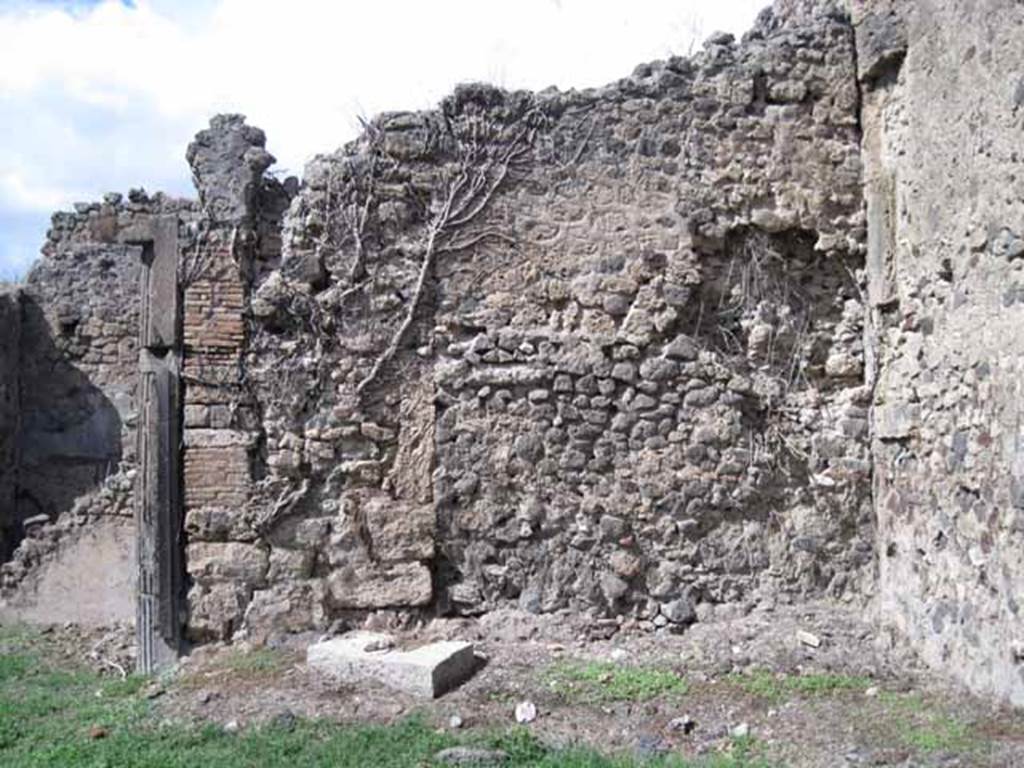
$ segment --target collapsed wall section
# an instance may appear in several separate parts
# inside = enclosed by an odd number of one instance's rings
[[[74,620],[89,624],[133,619],[135,579],[133,508],[137,466],[136,437],[138,406],[141,248],[129,243],[154,215],[181,219],[183,236],[193,209],[192,203],[136,191],[126,198],[111,193],[100,203],[77,205],[75,211],[55,214],[41,258],[20,290],[18,354],[16,364],[0,368],[18,381],[17,427],[10,435],[15,455],[13,502],[5,517],[14,522],[8,541],[12,546],[2,568],[0,615],[27,620]]]
[[[920,0],[856,3],[860,73],[864,88],[864,150],[869,227],[870,318],[878,349],[873,446],[880,569],[879,596],[883,618],[897,627],[930,664],[955,676],[974,690],[1024,704],[1024,648],[1020,596],[1024,588],[1024,455],[1022,448],[1021,364],[1024,354],[1020,332],[1024,260],[1024,178],[1020,140],[1024,119],[1024,51],[1024,6],[1011,0]]]
[[[284,259],[279,269],[252,268],[264,143],[232,119],[201,135],[190,154],[203,196],[203,170],[231,155],[238,173],[222,218],[211,230],[213,278],[186,287],[186,481],[192,633],[203,638],[307,629],[353,613],[384,609],[478,613],[510,602],[538,612],[566,608],[680,627],[724,602],[789,599],[809,594],[855,594],[870,571],[872,531],[860,293],[863,234],[854,53],[848,18],[834,4],[780,1],[738,45],[729,35],[714,36],[695,58],[653,63],[608,88],[581,92],[508,93],[485,86],[463,86],[435,112],[384,114],[356,144],[314,161],[284,221]]]

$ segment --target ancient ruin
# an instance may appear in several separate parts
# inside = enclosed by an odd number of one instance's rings
[[[93,623],[135,619],[141,669],[158,670],[190,644],[244,638],[256,642],[382,611],[396,616],[478,615],[503,607],[632,618],[647,632],[682,632],[717,604],[789,604],[820,597],[863,603],[906,638],[931,665],[981,693],[1024,704],[1024,632],[1019,595],[1024,586],[1024,471],[1020,395],[1024,351],[1013,330],[1024,302],[1020,140],[1024,117],[1024,14],[1016,1],[776,0],[741,41],[715,34],[694,57],[648,63],[608,87],[579,91],[507,92],[481,84],[459,86],[435,111],[379,115],[356,142],[311,161],[302,180],[275,178],[263,133],[235,114],[216,116],[187,149],[198,199],[180,200],[134,191],[56,214],[41,258],[24,284],[0,293],[0,616]]]

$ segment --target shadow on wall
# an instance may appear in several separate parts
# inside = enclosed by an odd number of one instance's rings
[[[68,360],[77,351],[71,348],[75,321],[61,319],[60,336],[56,339],[41,307],[30,295],[21,296],[21,337],[18,371],[20,398],[20,420],[15,448],[17,467],[13,506],[0,520],[0,562],[7,561],[24,536],[24,520],[44,514],[52,521],[72,507],[76,499],[94,489],[115,470],[122,456],[122,419],[113,402],[78,368]]]

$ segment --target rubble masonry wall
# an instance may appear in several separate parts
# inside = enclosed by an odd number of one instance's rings
[[[1024,585],[1024,460],[1021,399],[1023,349],[1020,332],[1024,258],[1024,183],[1020,139],[1024,118],[1024,52],[1024,6],[1009,0],[919,0],[913,3],[861,3],[856,17],[864,93],[864,151],[869,229],[870,321],[878,353],[874,406],[873,451],[880,574],[878,591],[881,615],[933,665],[980,692],[1024,704],[1024,639],[1020,600]]]
[[[780,3],[740,42],[715,36],[695,59],[658,62],[607,88],[581,92],[507,93],[484,86],[462,87],[435,112],[383,115],[350,147],[313,161],[283,223],[283,262],[277,271],[243,267],[218,283],[233,303],[249,292],[247,325],[234,320],[228,355],[234,417],[186,394],[194,429],[186,432],[186,495],[207,491],[190,471],[190,451],[223,498],[193,498],[187,516],[192,634],[209,639],[246,629],[252,637],[324,626],[334,619],[379,609],[479,613],[510,602],[532,611],[571,609],[677,629],[724,603],[797,599],[810,594],[856,595],[871,580],[872,535],[861,295],[864,227],[860,193],[858,106],[852,31],[842,11],[829,3]],[[213,179],[220,157],[261,158],[262,138],[222,122],[200,137],[194,154]],[[221,241],[250,249],[255,182],[233,183]]]

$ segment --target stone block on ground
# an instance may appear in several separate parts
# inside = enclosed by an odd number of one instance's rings
[[[455,641],[436,642],[406,651],[392,649],[393,641],[389,636],[371,632],[353,632],[343,636],[322,641],[311,645],[307,651],[307,662],[312,669],[336,682],[351,684],[374,680],[395,689],[419,696],[435,698],[456,687],[471,677],[477,666],[473,645],[467,642]]]

